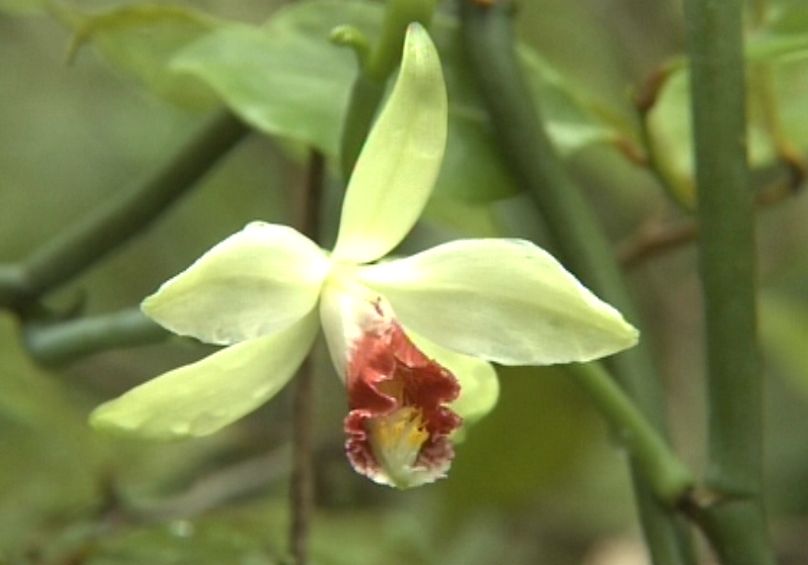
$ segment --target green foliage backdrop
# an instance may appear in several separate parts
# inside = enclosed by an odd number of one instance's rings
[[[0,0],[0,263],[19,261],[107,199],[149,175],[198,130],[201,117],[224,104],[255,130],[184,198],[130,242],[47,300],[54,311],[100,314],[132,306],[218,241],[253,219],[291,223],[298,208],[306,145],[323,150],[331,163],[324,217],[326,240],[334,237],[341,193],[336,161],[340,127],[356,67],[354,54],[327,41],[333,26],[350,23],[372,38],[378,36],[383,5],[363,0],[311,0],[288,5],[255,1],[134,4],[96,0],[51,8],[29,0]],[[233,428],[207,439],[164,445],[103,437],[86,426],[91,407],[163,371],[204,355],[203,347],[178,339],[155,345],[104,352],[60,367],[42,368],[26,353],[20,323],[8,312],[0,315],[0,563],[172,564],[283,563],[286,537],[290,399],[285,394]],[[623,452],[564,368],[501,370],[501,397],[496,412],[469,430],[448,480],[405,494],[383,491],[350,472],[341,452],[344,398],[321,343],[317,350],[317,507],[312,545],[313,562],[331,564],[643,563],[643,554]],[[584,186],[617,251],[624,252],[630,284],[646,320],[644,338],[654,348],[663,375],[674,444],[687,463],[700,472],[704,465],[703,332],[694,248],[689,242],[644,254],[648,243],[673,230],[688,231],[695,196],[680,8],[675,1],[521,2],[516,19],[522,42],[518,50],[534,96],[541,102],[550,135],[575,178]],[[760,200],[759,241],[762,336],[765,359],[766,502],[781,563],[805,563],[808,507],[808,422],[804,417],[808,395],[808,254],[808,204],[801,194],[808,138],[808,10],[797,0],[770,1],[765,24],[748,26],[750,153]],[[445,67],[450,99],[449,150],[427,218],[402,247],[409,252],[456,236],[523,236],[545,241],[546,228],[502,160],[464,52],[452,6],[443,6],[431,27]],[[653,106],[638,110],[633,100],[665,69]]]

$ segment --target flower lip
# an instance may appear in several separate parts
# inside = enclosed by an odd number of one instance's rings
[[[370,329],[355,343],[347,369],[346,384],[348,390],[350,411],[344,422],[347,435],[346,448],[349,459],[356,470],[378,483],[404,488],[431,482],[446,475],[454,454],[449,436],[462,422],[461,418],[445,405],[458,397],[460,387],[455,377],[445,368],[428,358],[415,346],[394,319]],[[374,305],[382,316],[382,306],[378,302]]]

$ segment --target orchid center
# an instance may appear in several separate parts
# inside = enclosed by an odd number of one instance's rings
[[[369,420],[367,425],[372,449],[380,465],[393,482],[400,486],[404,486],[409,482],[408,471],[415,466],[419,455],[424,444],[429,438],[421,410],[410,406],[405,406],[385,415]]]
[[[346,446],[350,461],[356,470],[379,483],[405,488],[431,482],[444,476],[450,467],[454,453],[449,436],[461,423],[461,418],[446,405],[458,397],[460,387],[454,375],[444,367],[422,353],[407,336],[385,301],[380,298],[366,304],[358,318],[361,322],[361,329],[349,347],[346,374],[350,411],[345,420]]]

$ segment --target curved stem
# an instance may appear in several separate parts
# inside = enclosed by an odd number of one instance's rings
[[[709,445],[708,485],[715,494],[716,501],[700,513],[714,547],[726,565],[767,565],[775,562],[768,540],[761,501],[762,479],[762,418],[761,365],[757,336],[755,268],[754,199],[750,184],[746,151],[745,70],[743,55],[742,0],[686,0],[685,7],[687,44],[691,67],[691,81],[700,238],[699,255],[706,323]]]
[[[494,132],[505,159],[521,184],[534,198],[543,214],[556,249],[564,260],[589,286],[635,321],[638,317],[609,245],[582,193],[566,172],[541,123],[538,110],[529,92],[514,52],[509,2],[480,2],[461,0],[464,42],[486,106],[493,122]],[[642,345],[612,358],[610,364],[623,387],[645,416],[664,437],[665,429],[663,396],[648,348]],[[676,565],[693,562],[689,541],[673,513],[660,507],[649,498],[648,486],[635,474],[641,517],[655,562],[659,565]]]
[[[249,129],[230,113],[221,112],[210,119],[196,136],[168,160],[167,164],[151,178],[129,190],[123,191],[93,211],[85,218],[45,244],[19,265],[3,266],[0,273],[17,273],[14,277],[0,276],[0,307],[11,307],[22,310],[48,292],[76,276],[135,235],[180,197],[212,168],[216,162],[242,139]]]
[[[384,95],[387,80],[380,81],[360,71],[351,88],[351,92],[341,135],[340,164],[343,178],[347,183],[352,171],[374,119],[377,109]]]
[[[85,318],[53,324],[27,324],[24,330],[24,341],[27,349],[32,358],[43,365],[55,365],[67,363],[84,356],[113,348],[143,345],[159,342],[169,337],[169,333],[146,316],[138,309],[133,308],[110,314]]]
[[[693,486],[694,481],[690,472],[673,452],[666,442],[615,382],[614,379],[602,365],[597,363],[567,365],[566,370],[571,373],[588,394],[598,409],[609,423],[619,441],[625,446],[645,480],[649,483],[658,499],[671,506],[677,505]]]

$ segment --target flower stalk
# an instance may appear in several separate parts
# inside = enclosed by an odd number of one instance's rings
[[[144,315],[139,309],[131,308],[107,314],[54,323],[41,323],[29,322],[24,328],[24,343],[29,354],[38,363],[49,366],[63,365],[84,356],[114,348],[145,345],[166,340],[171,335],[166,330]]]
[[[743,54],[743,5],[741,1],[687,0],[685,4],[686,37],[691,69],[691,82],[699,224],[699,263],[703,290],[706,332],[709,442],[707,485],[714,494],[712,502],[697,513],[723,563],[727,565],[767,565],[775,562],[768,540],[762,506],[762,396],[761,363],[757,334],[754,214],[754,194],[750,187],[746,140],[745,68]]]
[[[676,506],[694,485],[694,480],[688,468],[682,463],[664,440],[615,381],[601,363],[594,362],[586,364],[571,364],[565,369],[573,375],[607,421],[619,442],[624,446],[659,500],[672,507]]]

